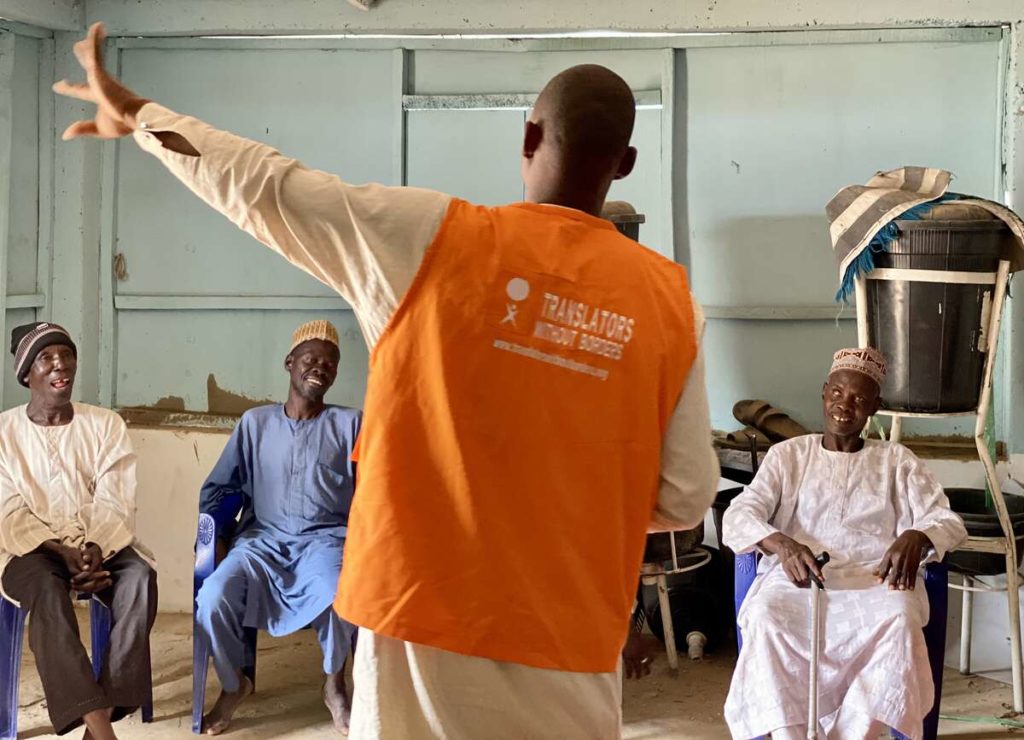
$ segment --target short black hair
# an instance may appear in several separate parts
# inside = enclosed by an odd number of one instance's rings
[[[546,133],[551,134],[565,161],[568,165],[582,166],[595,158],[606,159],[621,157],[629,145],[635,120],[635,100],[629,86],[618,74],[600,65],[586,64],[572,67],[555,76],[540,93],[534,110]]]

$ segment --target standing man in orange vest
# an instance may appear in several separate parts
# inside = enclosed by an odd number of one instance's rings
[[[56,92],[97,103],[96,119],[72,124],[64,138],[130,134],[195,193],[261,242],[336,290],[353,307],[372,352],[364,422],[358,446],[359,493],[353,506],[336,610],[360,629],[351,735],[358,738],[616,738],[621,730],[619,665],[647,529],[691,528],[701,521],[716,491],[717,464],[712,451],[700,340],[703,321],[691,297],[684,268],[625,238],[598,216],[612,181],[629,175],[637,155],[629,145],[635,113],[634,97],[623,80],[607,69],[590,64],[566,70],[546,85],[526,125],[521,157],[527,202],[498,208],[481,207],[433,191],[375,185],[354,187],[327,173],[312,170],[264,145],[226,133],[136,96],[104,71],[101,60],[102,26],[96,25],[75,51],[88,76],[86,84],[57,83]]]

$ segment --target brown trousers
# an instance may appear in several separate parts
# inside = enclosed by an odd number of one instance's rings
[[[104,563],[104,568],[111,573],[112,586],[98,596],[111,609],[112,627],[109,646],[99,683],[94,679],[90,660],[80,639],[78,625],[70,595],[70,575],[62,559],[51,552],[34,552],[10,561],[2,574],[3,591],[19,602],[29,612],[29,644],[34,655],[46,698],[50,718],[57,734],[63,734],[78,727],[84,714],[99,709],[112,708],[114,721],[133,712],[150,698],[151,690],[151,671],[149,639],[157,608],[156,572],[129,546]]]

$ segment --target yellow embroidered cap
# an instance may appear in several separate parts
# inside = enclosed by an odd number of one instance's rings
[[[311,321],[304,324],[297,328],[293,334],[291,344],[289,349],[289,353],[302,343],[310,340],[317,339],[325,341],[340,347],[338,334],[337,330],[333,324],[326,320],[321,319]]]

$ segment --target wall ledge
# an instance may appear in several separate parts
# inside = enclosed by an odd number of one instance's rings
[[[156,429],[174,431],[217,433],[231,433],[241,416],[187,411],[132,407],[116,409],[130,429]]]

